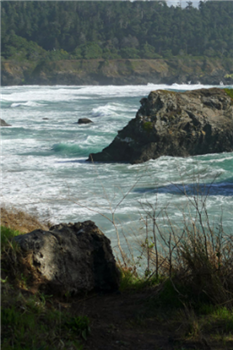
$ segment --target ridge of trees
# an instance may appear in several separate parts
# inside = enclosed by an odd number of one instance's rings
[[[46,59],[50,60],[67,59],[94,59],[141,58],[145,59],[162,58],[169,58],[175,56],[180,56],[233,57],[233,2],[228,1],[220,2],[207,2],[199,1],[199,9],[192,7],[192,2],[187,2],[186,8],[169,6],[163,1],[137,1],[133,2],[125,1],[116,1],[112,2],[98,1],[87,2],[83,1],[3,1],[1,7],[2,59],[24,59],[33,60]]]

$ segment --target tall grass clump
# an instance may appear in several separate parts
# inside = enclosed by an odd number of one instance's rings
[[[144,213],[142,217],[146,231],[146,237],[143,243],[140,244],[141,248],[141,253],[146,259],[146,274],[148,279],[153,277],[169,279],[180,300],[185,303],[187,300],[196,304],[199,302],[208,302],[218,305],[223,305],[227,307],[232,307],[233,303],[233,237],[224,232],[222,222],[220,217],[218,224],[212,225],[210,221],[206,206],[207,196],[193,196],[190,198],[187,194],[188,206],[193,209],[187,213],[183,212],[181,223],[175,225],[170,219],[166,209],[159,209],[157,205],[153,205],[147,202],[141,203]]]

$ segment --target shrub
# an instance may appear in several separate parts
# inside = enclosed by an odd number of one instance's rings
[[[148,121],[146,122],[144,122],[143,125],[143,129],[148,132],[151,132],[153,129],[153,123]]]

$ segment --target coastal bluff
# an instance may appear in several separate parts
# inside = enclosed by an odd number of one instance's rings
[[[137,113],[135,118],[130,121],[127,126],[120,130],[111,144],[98,153],[90,154],[88,160],[96,162],[127,162],[134,164],[145,162],[151,159],[155,159],[161,156],[169,156],[184,157],[212,153],[233,152],[233,100],[228,89],[212,88],[182,92],[178,92],[162,90],[152,91],[147,98],[143,98],[140,102],[141,106]]]
[[[221,81],[225,85],[233,84],[233,59],[229,58],[226,60],[215,58],[178,58],[174,57],[169,59],[90,59],[47,61],[34,61],[24,60],[20,61],[10,60],[3,60],[1,63],[1,86],[22,85],[125,85],[138,85],[150,83],[157,84],[166,84],[170,85],[174,83],[182,84],[183,83],[219,85]]]

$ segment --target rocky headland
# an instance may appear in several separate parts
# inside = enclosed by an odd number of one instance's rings
[[[141,106],[136,115],[118,134],[110,145],[98,153],[89,155],[89,161],[108,162],[129,162],[133,164],[140,163],[163,156],[173,156],[184,157],[212,153],[229,152],[233,152],[233,100],[230,92],[231,90],[215,88],[182,92],[177,92],[161,90],[152,91],[147,98],[141,100]]]

